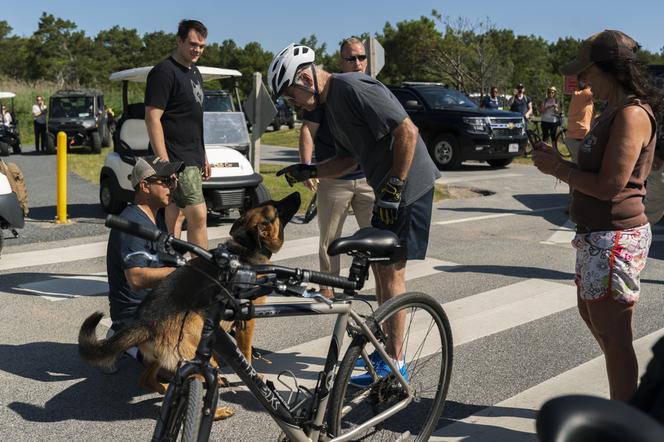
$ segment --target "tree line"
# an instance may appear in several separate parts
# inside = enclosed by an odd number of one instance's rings
[[[516,83],[524,83],[528,93],[537,99],[550,84],[562,88],[563,78],[558,72],[560,66],[574,57],[582,41],[571,37],[560,38],[553,43],[533,35],[515,35],[511,29],[498,29],[488,18],[475,21],[465,18],[448,18],[434,9],[429,17],[400,21],[394,25],[388,22],[375,36],[385,49],[385,65],[378,78],[386,84],[394,84],[404,81],[424,81],[441,82],[467,93],[487,93],[492,85],[509,94]],[[108,76],[112,72],[135,67],[155,64],[169,54],[175,46],[175,33],[156,31],[140,35],[137,30],[117,25],[90,37],[73,22],[44,12],[33,34],[25,37],[13,35],[10,23],[0,20],[0,77],[30,84],[42,81],[51,82],[59,88],[94,87],[104,90],[110,87]],[[265,75],[273,54],[256,41],[239,47],[231,38],[220,42],[209,42],[199,64],[236,69],[244,74],[238,85],[245,95],[251,88],[251,72],[260,71]],[[312,35],[300,41],[317,51],[317,61],[331,71],[338,71],[338,47],[329,48]],[[639,56],[648,63],[664,64],[664,48],[658,53],[642,50]],[[366,33],[357,37],[365,38],[370,36]]]

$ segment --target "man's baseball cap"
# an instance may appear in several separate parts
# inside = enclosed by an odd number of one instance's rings
[[[561,67],[560,72],[564,75],[577,75],[595,62],[611,61],[616,59],[629,60],[636,60],[636,52],[640,46],[636,41],[622,32],[615,30],[605,30],[590,37],[583,43],[575,60]]]
[[[518,83],[516,86],[516,89],[523,89],[525,88],[523,84],[522,83]]]
[[[180,161],[169,162],[157,156],[146,156],[142,157],[138,157],[136,162],[129,177],[134,188],[142,181],[153,176],[166,178],[181,171],[184,167],[184,163]]]

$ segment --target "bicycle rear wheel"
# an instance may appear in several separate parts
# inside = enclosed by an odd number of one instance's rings
[[[566,130],[562,129],[557,131],[556,136],[556,143],[557,149],[561,156],[566,159],[571,157],[571,154],[568,148],[566,142],[566,138],[565,131]]]
[[[198,438],[201,421],[203,405],[203,384],[201,379],[196,376],[189,376],[184,382],[179,392],[174,392],[175,396],[170,404],[170,411],[167,418],[164,422],[158,422],[152,441],[174,442],[176,441],[189,442],[196,442]],[[173,383],[168,388],[176,388]]]
[[[383,304],[366,322],[384,345],[389,333],[386,322],[398,314],[405,315],[404,337],[397,344],[402,350],[409,384],[414,390],[414,398],[407,406],[396,414],[355,436],[352,440],[404,440],[423,441],[428,440],[442,412],[451,376],[453,344],[449,322],[440,304],[430,296],[422,293],[404,293]],[[359,388],[349,385],[350,379],[354,372],[356,362],[363,349],[370,354],[374,348],[364,335],[356,335],[342,361],[333,387],[329,407],[328,428],[335,437],[348,433],[405,398],[407,393],[392,374],[376,381],[368,387]]]

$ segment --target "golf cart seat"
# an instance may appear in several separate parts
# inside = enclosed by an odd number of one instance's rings
[[[144,119],[132,119],[124,120],[121,126],[119,138],[120,144],[118,151],[124,161],[133,164],[136,156],[143,156],[148,154],[149,142],[149,138]]]

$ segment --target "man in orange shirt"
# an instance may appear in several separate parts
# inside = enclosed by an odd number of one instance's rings
[[[568,124],[566,138],[566,144],[574,162],[577,163],[579,148],[586,135],[589,131],[594,109],[593,95],[590,86],[582,81],[578,81],[578,90],[574,92],[569,105],[568,112]]]

